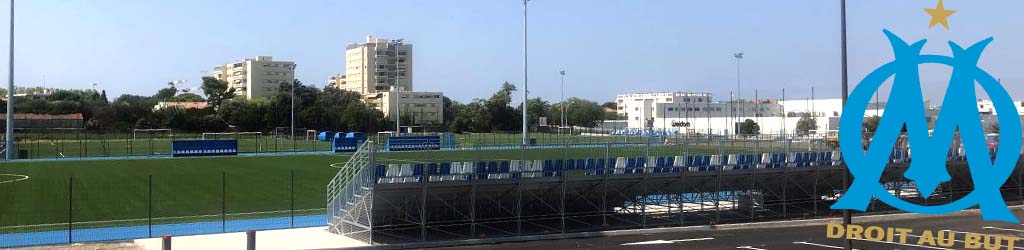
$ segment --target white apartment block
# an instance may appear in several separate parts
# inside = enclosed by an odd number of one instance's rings
[[[413,60],[412,45],[403,43],[402,39],[394,40],[380,39],[368,36],[364,44],[349,44],[346,49],[345,56],[345,70],[344,81],[337,85],[338,88],[366,94],[387,91],[412,91],[412,64]]]
[[[329,77],[327,84],[343,90],[358,92],[364,96],[364,101],[373,107],[383,112],[386,117],[398,121],[399,116],[412,118],[413,125],[436,124],[443,122],[443,94],[439,92],[413,92],[412,65],[413,52],[411,44],[406,44],[400,39],[395,40],[379,39],[368,35],[364,44],[349,44],[346,49],[345,56],[345,74],[339,74]]]
[[[332,86],[337,88],[338,87],[346,84],[346,75],[342,74],[337,74],[333,76],[330,76],[328,79],[327,86]]]
[[[990,100],[978,100],[977,102],[980,114],[987,115],[999,115],[995,108],[993,102]],[[1018,115],[1024,116],[1024,101],[1017,101],[1013,103],[1017,110]]]
[[[659,93],[639,93],[618,95],[616,99],[617,108],[616,113],[627,118],[626,127],[630,129],[642,129],[646,128],[663,129],[678,132],[724,134],[734,133],[738,129],[738,124],[748,119],[753,120],[758,123],[763,134],[795,133],[796,125],[800,118],[806,115],[816,119],[819,131],[838,129],[838,120],[842,113],[842,99],[794,100],[773,100],[763,99],[755,101],[715,101],[709,93],[673,92],[661,92]],[[872,103],[864,116],[872,116],[884,112],[877,104]]]
[[[386,117],[407,117],[411,118],[413,124],[437,124],[443,122],[443,95],[439,92],[406,92],[389,91],[365,94],[365,100],[369,105],[382,111]]]
[[[294,75],[295,63],[286,61],[273,61],[272,56],[260,56],[253,59],[246,59],[233,63],[226,64],[214,67],[211,76],[218,79],[228,82],[229,87],[233,87],[238,95],[251,99],[272,96],[277,92],[278,88],[281,83],[290,83],[294,81]]]

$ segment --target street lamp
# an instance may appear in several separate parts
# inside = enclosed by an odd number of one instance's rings
[[[6,120],[5,157],[6,160],[11,160],[15,157],[13,153],[14,147],[14,103],[14,41],[14,0],[11,0],[10,5],[10,30],[9,53],[9,75],[8,79],[9,81],[7,95]]]
[[[565,113],[566,111],[565,107],[564,88],[564,84],[565,70],[561,70],[560,72],[561,80],[560,86],[561,92],[561,100],[560,104],[561,112],[561,125],[563,128],[567,126],[567,122]]]
[[[293,150],[295,144],[294,140],[295,120],[295,89],[299,82],[294,78],[294,71],[297,66],[298,65],[293,63],[288,66],[289,70],[292,71],[293,81],[291,82],[290,93],[290,104],[291,108],[290,113],[290,137],[293,142]]]
[[[528,100],[528,66],[527,33],[527,4],[529,0],[522,0],[523,4],[523,17],[524,15],[523,24],[524,29],[523,32],[524,63],[523,61],[524,69],[524,75],[522,113],[522,140],[523,145],[528,145],[528,134],[527,130],[528,124],[528,114],[526,105]]]
[[[736,104],[738,110],[736,113],[737,119],[733,122],[738,122],[740,116],[743,111],[743,105],[738,105],[741,104],[741,77],[740,70],[741,60],[744,54],[742,51],[738,53],[734,53],[734,57],[736,58],[737,74],[736,79],[737,79]]]
[[[846,6],[846,0],[840,0],[841,18],[841,92],[842,102],[844,107],[848,99],[848,88],[847,55]],[[852,218],[851,211],[845,208],[842,212],[844,226],[852,223]],[[843,188],[848,191],[849,187],[849,174],[845,172],[849,171],[848,166],[847,168],[844,163],[844,169],[845,169],[843,176]],[[849,250],[853,248],[853,243],[852,239],[847,239],[845,243],[845,249]],[[842,194],[846,195],[847,191]]]

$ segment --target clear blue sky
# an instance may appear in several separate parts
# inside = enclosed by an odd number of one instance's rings
[[[17,8],[17,84],[40,85],[45,74],[48,87],[86,88],[95,81],[113,97],[122,93],[151,94],[171,80],[189,80],[189,86],[198,86],[199,78],[214,65],[263,54],[298,63],[297,76],[302,82],[323,86],[328,76],[342,72],[344,45],[363,41],[366,34],[384,38],[402,38],[415,46],[414,84],[417,91],[440,91],[460,102],[489,95],[505,80],[522,87],[522,8],[519,0],[244,1],[240,0],[209,1],[191,0],[161,1],[107,0],[19,0]],[[744,52],[742,79],[745,98],[753,97],[753,89],[759,89],[762,96],[778,97],[784,87],[788,98],[806,98],[814,84],[818,97],[839,97],[839,0],[761,1],[595,0],[534,0],[530,2],[530,92],[549,100],[558,98],[558,70],[566,69],[567,94],[603,102],[612,100],[616,94],[647,91],[709,91],[724,99],[736,86],[736,65],[733,52]],[[935,7],[937,0],[892,1],[888,0],[855,0],[848,3],[851,86],[872,69],[893,59],[882,29],[887,27],[908,40],[929,39],[925,52],[949,55],[948,39],[967,45],[993,35],[996,39],[983,56],[981,65],[1001,79],[1017,100],[1024,96],[1023,50],[1019,46],[1024,43],[1023,1],[945,1],[945,8],[958,11],[950,18],[951,32],[938,26],[927,30],[930,17],[922,9]],[[928,98],[937,99],[943,92],[949,69],[927,66],[923,68]],[[0,16],[5,34],[8,17],[5,6]],[[0,39],[0,47],[6,48],[8,39]],[[0,74],[7,75],[6,65]]]

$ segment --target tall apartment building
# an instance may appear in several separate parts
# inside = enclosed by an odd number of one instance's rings
[[[293,82],[295,78],[294,73],[295,63],[286,61],[273,61],[272,56],[258,56],[257,58],[245,59],[234,63],[226,64],[214,67],[211,76],[218,79],[228,82],[229,87],[233,87],[238,95],[243,95],[248,98],[253,98],[268,97],[274,95],[282,82],[287,83]]]
[[[328,79],[327,86],[332,86],[338,88],[346,84],[346,75],[342,74],[337,74],[333,76],[330,76]]]
[[[413,123],[404,125],[413,125],[434,124],[443,122],[443,94],[439,92],[414,92],[412,78],[412,45],[404,43],[401,39],[393,40],[381,39],[368,36],[364,44],[351,44],[347,46],[345,56],[345,73],[328,77],[328,85],[362,94],[365,102],[371,106],[379,110],[392,120],[398,120],[399,113],[402,117],[410,117]]]
[[[412,45],[403,43],[401,39],[393,40],[381,39],[368,36],[364,44],[351,44],[347,46],[345,56],[345,75],[343,84],[338,85],[339,88],[366,94],[387,91],[412,91]]]

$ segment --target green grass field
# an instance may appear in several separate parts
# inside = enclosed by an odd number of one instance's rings
[[[283,216],[294,208],[300,214],[325,213],[327,184],[338,170],[329,165],[346,162],[348,154],[322,154],[316,155],[216,157],[202,158],[169,158],[114,160],[73,160],[0,163],[0,233],[63,229],[70,216],[75,222],[87,222],[88,227],[142,225],[150,215],[159,223],[219,220],[222,210],[228,214],[227,219]],[[430,162],[483,161],[518,159],[571,159],[608,157],[671,156],[687,154],[753,153],[786,151],[826,150],[809,145],[752,142],[716,143],[673,145],[650,144],[652,146],[562,148],[453,151],[383,152],[377,154],[378,164]],[[2,174],[26,175],[28,180],[7,182],[13,178]]]
[[[72,132],[38,133],[27,133],[17,134],[16,149],[29,151],[27,157],[31,159],[50,159],[155,155],[170,154],[172,139],[200,139],[205,137],[200,134],[174,134],[172,138],[170,133],[141,133],[134,135],[130,133],[110,133],[104,134],[70,131]],[[237,139],[239,143],[239,151],[244,153],[265,152],[313,151],[327,151],[331,149],[330,143],[306,139],[305,135],[300,136],[295,140],[267,135],[242,134],[244,135],[207,135],[206,139]],[[642,142],[647,141],[648,137],[634,136],[589,136],[543,133],[535,133],[530,135],[538,145]],[[490,133],[467,133],[453,135],[456,147],[469,147],[522,144],[522,140],[520,134]]]

